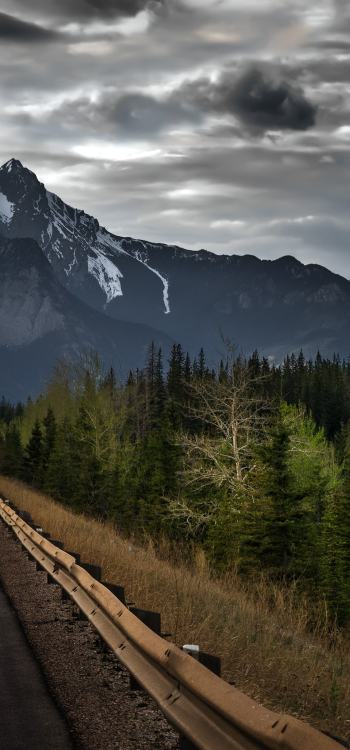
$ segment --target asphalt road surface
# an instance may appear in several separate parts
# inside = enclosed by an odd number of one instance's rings
[[[72,750],[73,746],[65,723],[54,703],[15,614],[2,588],[0,580],[0,746],[6,750]]]

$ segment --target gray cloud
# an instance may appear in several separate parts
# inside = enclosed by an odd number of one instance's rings
[[[230,72],[224,73],[216,83],[212,83],[208,80],[202,80],[183,87],[183,91],[186,98],[209,110],[234,115],[250,128],[260,131],[264,131],[273,129],[306,130],[315,124],[316,114],[316,107],[306,98],[301,89],[292,84],[280,79],[271,77],[266,73],[256,67],[252,67],[237,78]]]
[[[234,109],[239,117],[249,125],[266,130],[272,128],[283,129],[305,130],[315,125],[316,107],[305,98],[303,92],[285,81],[275,82],[266,78],[262,72],[256,69],[246,72],[234,86],[232,91],[227,90],[228,102],[232,101]]]
[[[114,101],[110,98],[103,101],[100,112],[103,117],[108,119],[110,123],[115,123],[128,133],[137,136],[147,136],[157,131],[161,131],[165,128],[173,127],[182,122],[198,122],[199,118],[193,109],[176,101],[172,100],[159,101],[150,96],[138,94],[127,94]]]
[[[73,21],[86,21],[98,19],[108,19],[120,17],[129,17],[137,15],[139,12],[147,8],[155,11],[164,5],[165,0],[31,0],[30,4],[27,0],[15,0],[16,5],[25,12],[34,12],[39,13],[45,17],[51,17],[66,22]]]
[[[350,53],[350,41],[344,39],[334,38],[332,39],[319,40],[316,44],[315,42],[313,46],[318,49],[332,51],[338,53]]]
[[[170,127],[174,127],[180,122],[197,122],[199,118],[197,113],[190,107],[171,99],[162,101],[146,95],[137,93],[129,93],[119,96],[117,92],[109,92],[99,97],[98,101],[92,102],[85,98],[74,102],[64,103],[60,109],[51,115],[56,120],[58,115],[63,123],[75,125],[84,125],[98,131],[102,127],[106,130],[115,132],[119,130],[135,138],[146,137]]]
[[[86,97],[63,102],[45,118],[55,122],[61,122],[64,128],[84,128],[94,132],[119,132],[135,138],[142,138],[176,128],[181,123],[201,124],[207,114],[225,114],[234,115],[255,135],[262,134],[268,130],[307,130],[315,124],[316,107],[307,100],[300,89],[283,81],[273,81],[256,68],[251,68],[242,75],[237,76],[233,71],[223,73],[215,84],[206,79],[200,79],[190,83],[186,82],[161,99],[154,96],[132,92],[120,94],[117,90],[107,92],[92,100]],[[233,125],[229,128],[216,128],[215,136],[240,136],[239,130]]]
[[[0,38],[2,41],[6,41],[22,43],[36,43],[44,41],[49,41],[58,38],[59,35],[52,30],[48,29],[36,24],[24,21],[8,14],[0,12]]]

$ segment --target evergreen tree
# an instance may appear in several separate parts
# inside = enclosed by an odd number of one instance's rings
[[[267,445],[262,448],[261,452],[267,470],[265,484],[266,508],[263,537],[261,548],[261,560],[265,567],[275,576],[285,578],[294,577],[299,571],[298,548],[300,535],[304,536],[303,524],[304,520],[300,505],[302,497],[295,490],[292,485],[288,464],[288,454],[290,443],[290,436],[287,428],[283,422],[280,414],[271,432],[271,436]]]
[[[111,397],[113,398],[116,393],[117,387],[117,382],[114,369],[113,367],[110,367],[106,376],[103,381],[103,388],[106,388],[109,392]]]
[[[12,423],[6,430],[2,448],[1,463],[1,473],[11,477],[21,478],[23,458],[23,452],[20,433],[15,423]]]
[[[79,489],[76,495],[78,506],[84,511],[99,517],[107,518],[108,514],[108,499],[106,496],[105,491],[107,484],[107,478],[102,468],[101,462],[95,454],[91,453],[86,453],[84,459],[81,464],[79,476]]]
[[[172,348],[169,363],[167,381],[168,403],[168,413],[171,424],[175,429],[180,428],[182,424],[184,404],[186,397],[186,389],[184,372],[185,364],[185,357],[181,345],[175,343]]]
[[[348,425],[341,479],[341,483],[330,496],[324,519],[324,534],[323,591],[331,611],[339,625],[344,625],[350,620],[350,425]]]
[[[71,506],[74,506],[77,483],[78,468],[80,463],[80,457],[76,438],[74,433],[72,424],[66,417],[61,424],[56,427],[56,438],[48,459],[45,472],[44,487],[45,491],[62,502]]]
[[[39,488],[42,476],[43,454],[43,441],[42,432],[39,420],[36,420],[28,443],[25,449],[23,459],[23,475],[24,481]]]
[[[49,407],[45,419],[44,417],[43,425],[44,429],[43,436],[43,446],[42,450],[43,454],[43,482],[45,481],[44,477],[47,466],[55,444],[57,427],[56,423],[56,419],[53,411],[51,407]]]
[[[207,372],[205,356],[203,348],[200,349],[198,360],[197,375],[198,379],[204,379],[205,376]]]
[[[192,374],[192,369],[191,360],[189,354],[187,353],[186,355],[184,367],[184,379],[187,384],[191,382]]]

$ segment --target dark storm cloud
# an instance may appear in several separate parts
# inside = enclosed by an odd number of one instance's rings
[[[307,130],[315,124],[316,114],[316,108],[306,97],[300,88],[284,80],[279,80],[254,67],[246,71],[238,78],[230,72],[224,73],[215,84],[205,79],[183,86],[183,95],[199,105],[211,111],[231,114],[237,117],[250,128],[260,131],[264,131],[274,129]]]
[[[15,0],[17,6],[26,12],[31,12],[35,11],[41,14],[45,17],[51,17],[55,19],[59,19],[64,22],[75,21],[87,21],[99,19],[108,19],[120,17],[131,17],[136,15],[141,11],[147,8],[156,11],[164,5],[165,0],[32,0],[28,5],[28,0]]]
[[[44,41],[49,41],[58,37],[59,35],[52,31],[36,24],[23,21],[20,19],[10,15],[0,12],[0,39],[3,41],[8,41],[22,43],[36,43]]]

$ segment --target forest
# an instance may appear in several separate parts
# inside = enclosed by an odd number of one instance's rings
[[[76,363],[59,361],[44,392],[36,399],[12,406],[4,397],[0,403],[0,472],[42,490],[73,510],[113,521],[120,532],[137,539],[166,537],[178,544],[200,546],[215,574],[234,572],[247,579],[262,574],[276,582],[290,583],[320,605],[329,621],[343,628],[350,622],[350,361],[323,358],[319,352],[314,360],[306,360],[303,354],[289,356],[278,366],[255,352],[247,359],[230,348],[215,369],[208,367],[203,349],[194,360],[177,343],[165,362],[160,350],[151,344],[143,370],[131,371],[126,382],[118,382],[113,369],[105,371],[97,355],[89,352]]]

